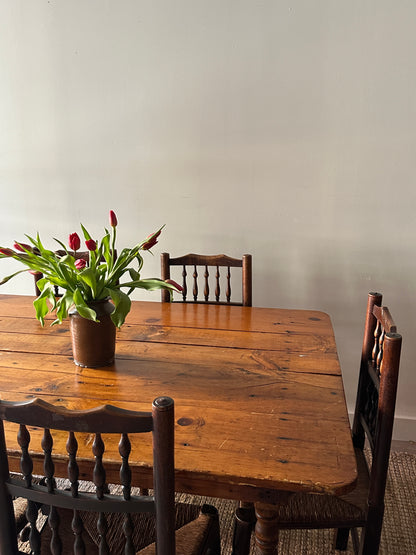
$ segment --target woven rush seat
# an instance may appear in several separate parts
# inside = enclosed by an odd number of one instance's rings
[[[176,544],[177,555],[180,555],[179,544],[185,544],[190,551],[183,551],[184,555],[192,555],[193,552],[200,553],[200,542],[212,532],[218,533],[218,519],[217,510],[213,507],[206,505],[201,506],[196,504],[184,503],[176,503],[176,514],[175,524],[176,536]],[[149,545],[154,543],[156,539],[156,521],[154,515],[132,515],[134,529],[132,538],[135,550],[139,553],[149,554],[154,553],[155,546]],[[106,538],[112,555],[124,555],[124,541],[123,528],[124,514],[120,513],[106,514],[109,531]],[[95,513],[81,512],[84,527],[97,547],[99,543],[99,535],[97,529],[97,521]],[[196,550],[194,546],[199,546]]]
[[[368,497],[369,477],[367,465],[363,451],[357,448],[355,452],[357,461],[358,479],[356,488],[346,495],[337,497],[332,495],[295,493],[289,498],[288,503],[279,505],[278,514],[279,529],[325,528],[334,527],[334,522],[337,522],[337,527],[349,527],[353,522],[355,527],[360,520],[364,526],[366,519],[366,506]]]
[[[210,547],[213,543],[213,539],[219,535],[219,523],[217,510],[213,507],[209,505],[204,505],[198,517],[177,530],[175,535],[176,541],[176,555],[198,555],[202,552],[208,554],[213,553]],[[156,555],[156,544],[153,543],[136,553],[136,555]]]
[[[13,500],[13,505],[16,527],[16,528],[18,534],[27,523],[26,513],[27,507],[27,499],[20,497]]]

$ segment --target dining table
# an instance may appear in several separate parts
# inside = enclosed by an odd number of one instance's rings
[[[21,401],[37,397],[71,409],[86,409],[106,404],[139,411],[150,410],[152,402],[158,396],[171,396],[175,403],[175,488],[177,492],[234,500],[255,505],[257,521],[255,531],[257,553],[263,555],[277,553],[277,537],[274,507],[296,492],[310,492],[340,495],[354,489],[357,473],[340,365],[332,323],[329,315],[319,310],[251,307],[197,303],[134,301],[124,324],[116,333],[116,357],[113,365],[99,368],[82,368],[73,363],[69,322],[51,326],[54,316],[47,318],[44,327],[36,320],[32,296],[2,294],[0,298],[0,396],[2,400]],[[152,437],[139,436],[132,440],[131,464],[133,485],[152,488]],[[105,459],[108,483],[117,483],[120,464],[117,438],[106,441]],[[81,480],[90,474],[94,463],[90,438],[86,436],[79,444],[78,457]],[[67,467],[66,434],[55,437],[53,452],[56,475],[65,476]],[[11,471],[19,471],[20,452],[16,437],[16,424],[5,423]],[[31,429],[34,472],[42,473],[41,430]]]

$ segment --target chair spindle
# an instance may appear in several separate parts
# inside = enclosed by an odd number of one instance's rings
[[[182,275],[183,279],[182,286],[183,289],[182,293],[183,301],[186,301],[187,293],[187,279],[186,281],[187,274],[186,267],[187,266],[183,265]]]
[[[209,299],[209,274],[208,267],[206,264],[205,268],[204,277],[204,297],[205,301],[208,301]]]
[[[197,301],[198,293],[198,284],[197,280],[198,276],[197,266],[195,265],[194,264],[193,281],[193,295],[194,301]]]
[[[227,302],[230,302],[231,296],[231,275],[230,268],[228,265],[227,270],[227,283],[226,296]]]
[[[76,460],[76,456],[78,448],[78,443],[74,433],[70,431],[68,435],[68,439],[66,445],[67,452],[69,457],[68,466],[68,477],[70,481],[71,485],[71,492],[73,497],[77,497],[78,493],[78,488],[79,484],[78,480],[79,476],[79,469],[78,464]]]
[[[219,266],[217,266],[216,269],[216,286],[215,293],[216,301],[219,302],[220,298],[220,275]]]

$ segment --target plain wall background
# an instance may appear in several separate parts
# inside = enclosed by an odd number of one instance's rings
[[[415,259],[416,35],[414,31],[416,4],[413,0],[351,0],[347,2],[296,0],[147,0],[0,0],[0,243],[3,247],[38,231],[50,248],[53,236],[63,240],[83,222],[94,236],[101,237],[109,209],[115,209],[119,219],[118,248],[134,244],[166,223],[160,242],[145,262],[143,277],[159,276],[159,252],[253,254],[253,305],[320,309],[332,315],[349,408],[353,409],[367,292],[382,291],[404,337],[395,438],[416,439],[415,307]],[[1,287],[0,293],[33,294],[33,282],[25,275]],[[1,260],[1,277],[20,266]],[[159,301],[159,292],[134,297]]]

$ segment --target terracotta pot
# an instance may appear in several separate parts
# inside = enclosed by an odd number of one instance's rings
[[[96,312],[98,322],[86,319],[80,316],[75,307],[69,311],[74,361],[77,366],[93,368],[112,365],[114,361],[115,349],[116,328],[110,316],[114,310],[114,306],[109,300],[105,299],[104,300],[94,301],[87,305]]]

